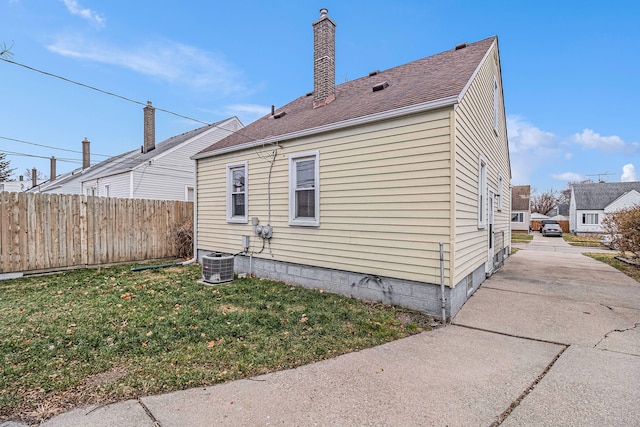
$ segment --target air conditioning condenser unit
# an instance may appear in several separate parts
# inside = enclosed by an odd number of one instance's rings
[[[232,281],[234,277],[234,255],[217,252],[213,252],[203,256],[202,261],[202,281],[206,283],[216,284],[228,282]]]

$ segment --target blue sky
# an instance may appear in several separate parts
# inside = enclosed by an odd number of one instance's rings
[[[539,191],[564,189],[569,181],[603,178],[607,181],[640,180],[640,52],[640,3],[629,1],[600,2],[592,1],[427,1],[247,0],[237,2],[195,1],[186,2],[69,0],[0,0],[0,42],[12,46],[12,61],[145,103],[205,122],[214,122],[235,115],[245,124],[313,89],[313,37],[311,23],[319,17],[319,9],[325,6],[336,25],[336,78],[339,83],[450,49],[460,42],[472,42],[495,35],[499,37],[512,169],[512,185],[530,184]],[[7,155],[17,175],[34,166],[49,176],[49,157],[56,155],[58,175],[80,166],[82,139],[91,140],[92,162],[142,146],[142,105],[97,92],[0,60],[0,152],[18,153]],[[199,127],[200,123],[162,112],[156,112],[156,141]],[[32,144],[45,145],[78,152],[56,150]]]

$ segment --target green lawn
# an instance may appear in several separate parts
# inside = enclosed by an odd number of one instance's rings
[[[568,233],[563,233],[563,239],[571,245],[573,246],[588,247],[603,247],[600,241],[600,237],[584,237],[578,236]]]
[[[527,243],[531,242],[533,238],[533,234],[517,233],[512,233],[511,236],[511,242],[514,243]]]
[[[78,270],[65,273],[4,281],[0,281],[0,357],[0,418],[14,418],[34,423],[80,404],[98,403],[217,383],[294,367],[398,339],[429,328],[433,321],[425,315],[396,307],[364,302],[320,291],[291,286],[269,280],[241,279],[214,287],[199,285],[200,266],[191,266],[131,272],[129,266],[92,270]]]

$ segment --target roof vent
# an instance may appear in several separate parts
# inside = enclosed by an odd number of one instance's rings
[[[314,92],[312,91],[308,92],[304,95],[307,96],[305,97],[312,96]]]
[[[463,43],[461,43],[455,46],[455,50],[460,50],[467,47],[469,45],[465,42]]]
[[[384,81],[384,82],[377,84],[373,86],[373,92],[381,91],[382,90],[389,86],[388,82]]]
[[[380,71],[378,70],[373,70],[375,71],[371,71],[368,75],[370,77],[374,76],[380,73]]]
[[[286,112],[284,111],[282,111],[278,113],[273,115],[274,119],[278,119],[286,115]]]

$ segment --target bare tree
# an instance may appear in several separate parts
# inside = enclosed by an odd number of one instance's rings
[[[36,177],[37,181],[42,181],[46,179],[44,175],[41,170],[37,169],[34,167],[35,168],[26,168],[24,173],[22,174],[25,178],[30,180],[32,177],[32,169],[36,169]]]
[[[531,212],[535,212],[540,213],[545,215],[553,209],[558,203],[558,196],[557,192],[551,189],[549,191],[539,194],[534,195],[531,200]]]

